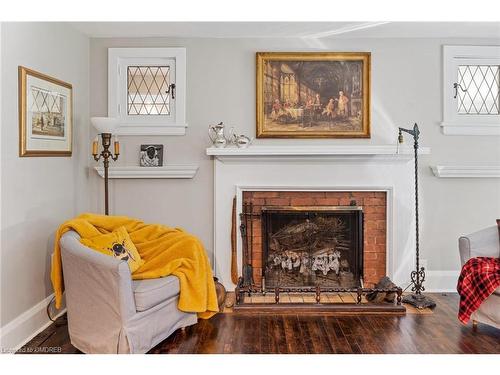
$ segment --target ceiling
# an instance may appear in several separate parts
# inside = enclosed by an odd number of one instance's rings
[[[98,38],[105,37],[172,37],[195,38],[334,38],[340,37],[345,38],[487,38],[495,38],[500,39],[500,22],[70,22],[74,27],[90,37]]]

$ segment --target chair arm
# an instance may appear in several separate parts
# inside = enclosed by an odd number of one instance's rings
[[[479,257],[500,257],[500,243],[498,227],[496,226],[492,226],[471,234],[459,237],[459,248],[462,267],[470,258]]]
[[[92,325],[92,329],[96,332],[96,321],[111,323],[125,321],[136,313],[135,302],[133,295],[131,275],[127,262],[102,254],[81,244],[77,232],[70,231],[64,234],[60,240],[67,308],[71,319],[79,319],[83,326]]]

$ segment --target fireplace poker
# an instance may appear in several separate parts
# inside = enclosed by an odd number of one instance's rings
[[[253,284],[253,261],[252,263],[253,257],[253,223],[254,219],[253,208],[253,202],[250,202],[250,244],[248,254],[248,258],[249,256],[248,262],[251,268],[252,272],[252,286]]]
[[[242,240],[243,260],[243,286],[251,286],[253,283],[252,267],[248,262],[249,257],[248,254],[248,205],[245,201],[243,204],[243,211],[240,215],[240,228]]]

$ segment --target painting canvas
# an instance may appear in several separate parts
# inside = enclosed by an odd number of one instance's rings
[[[43,74],[23,67],[19,67],[19,106],[20,114],[19,118],[20,132],[20,156],[71,156],[72,150],[72,86],[67,83]]]
[[[369,114],[370,53],[335,53],[257,53],[257,138],[334,138],[338,137],[355,138],[370,138]]]
[[[30,112],[31,110],[31,133],[33,137],[43,137],[64,138],[65,133],[65,129],[64,125],[66,121],[66,107],[67,99],[65,95],[57,92],[52,92],[42,88],[31,85],[29,94],[32,98]]]

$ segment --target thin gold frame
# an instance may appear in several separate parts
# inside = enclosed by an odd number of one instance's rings
[[[65,82],[41,73],[19,65],[18,70],[18,92],[19,96],[18,100],[19,118],[19,157],[41,157],[62,156],[60,157],[72,156],[73,112],[72,104],[73,100],[72,95],[73,93],[71,84]],[[26,146],[27,128],[26,130],[27,112],[27,75],[35,77],[52,83],[66,88],[70,90],[69,101],[68,129],[70,130],[71,138],[69,144],[69,150],[59,151],[61,150],[28,150]]]
[[[294,53],[282,52],[256,52],[256,59],[256,134],[257,138],[370,138],[370,84],[371,56],[371,52],[298,52]],[[264,60],[271,61],[356,61],[362,60],[363,64],[363,126],[362,130],[358,132],[334,131],[299,131],[293,132],[273,131],[265,130],[264,117]]]

